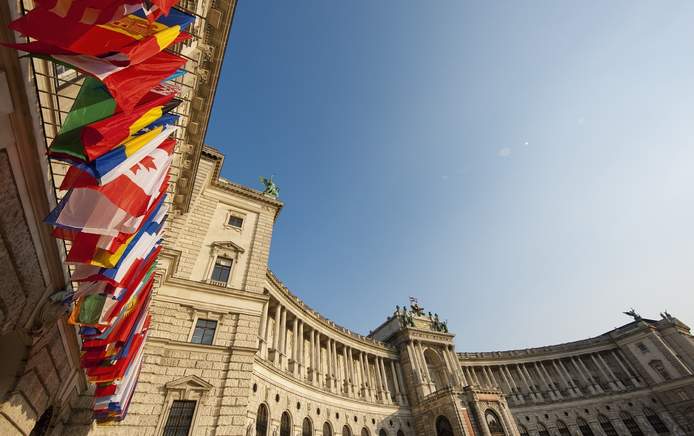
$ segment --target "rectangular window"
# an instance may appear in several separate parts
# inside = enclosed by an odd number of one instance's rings
[[[231,215],[229,217],[228,224],[232,226],[237,228],[241,228],[243,224],[243,218]]]
[[[163,434],[165,436],[187,436],[190,431],[191,426],[196,404],[196,401],[187,401],[175,400],[172,404],[166,423]]]
[[[211,279],[212,281],[226,284],[228,281],[231,269],[232,264],[232,260],[227,258],[222,257],[218,257],[215,262],[214,268],[213,270]]]
[[[217,324],[217,321],[213,320],[202,319],[198,319],[191,340],[192,343],[208,345],[211,345],[213,340]]]

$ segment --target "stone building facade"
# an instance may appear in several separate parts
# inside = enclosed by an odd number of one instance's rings
[[[92,395],[79,365],[78,338],[49,297],[69,286],[69,273],[62,265],[65,248],[52,239],[41,220],[56,202],[54,188],[62,170],[45,159],[46,142],[61,124],[80,81],[41,59],[18,58],[15,52],[0,46],[0,203],[5,213],[0,214],[0,367],[0,435],[259,435],[268,436],[309,435],[410,436],[414,435],[501,436],[694,434],[694,341],[687,326],[665,313],[661,320],[639,319],[593,339],[534,349],[466,354],[455,351],[454,336],[438,318],[424,313],[418,305],[398,309],[367,337],[339,326],[314,311],[289,290],[267,267],[274,223],[283,205],[275,198],[226,180],[219,175],[225,157],[203,143],[236,1],[183,0],[180,5],[198,15],[195,43],[177,49],[190,59],[188,76],[182,80],[185,124],[180,133],[169,198],[173,206],[158,270],[158,284],[151,308],[153,319],[146,347],[145,361],[127,418],[118,424],[98,425],[91,421]],[[3,41],[13,40],[6,24],[21,13],[20,1],[0,2],[0,36]]]
[[[446,325],[414,303],[410,308],[399,308],[367,337],[336,325],[306,305],[267,268],[273,225],[283,205],[275,198],[233,183],[219,176],[224,156],[208,146],[203,152],[193,190],[190,213],[172,219],[159,272],[159,285],[152,305],[153,321],[140,380],[127,418],[117,425],[84,427],[85,434],[200,435],[394,435],[485,435],[681,435],[694,434],[694,340],[687,326],[666,313],[659,321],[640,319],[592,339],[534,349],[481,353],[458,353]]]

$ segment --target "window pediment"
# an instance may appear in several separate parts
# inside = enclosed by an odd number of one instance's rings
[[[216,241],[212,243],[212,248],[214,252],[221,253],[226,252],[235,254],[238,253],[244,253],[245,249],[231,241]]]
[[[184,377],[170,382],[165,385],[165,388],[170,391],[176,390],[181,391],[197,391],[201,393],[206,392],[212,389],[213,385],[199,377],[194,375]]]

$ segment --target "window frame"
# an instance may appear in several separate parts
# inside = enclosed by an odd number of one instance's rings
[[[166,436],[167,432],[167,428],[169,424],[169,421],[172,417],[172,413],[177,402],[178,403],[184,403],[193,404],[192,410],[190,412],[190,419],[187,430],[186,435],[190,435],[193,428],[194,420],[196,415],[196,411],[198,407],[198,400],[181,399],[177,399],[172,401],[168,408],[168,412],[163,426],[162,433],[163,436]],[[176,428],[172,430],[177,430]]]
[[[245,215],[242,215],[238,213],[233,212],[229,212],[226,219],[225,224],[226,227],[228,227],[239,230],[243,230],[243,227],[246,220],[245,219]],[[233,219],[237,219],[241,221],[240,225],[236,225],[229,222]]]
[[[219,320],[212,318],[204,317],[196,315],[194,319],[188,341],[189,343],[199,345],[214,345],[215,340],[217,331],[219,326]],[[204,331],[201,338],[201,342],[195,342],[192,340],[195,336],[195,332],[198,328],[198,322],[202,321],[208,322],[214,322],[214,327],[211,340],[209,344],[202,342],[202,339],[206,336]],[[205,331],[208,329],[208,327],[204,327]]]
[[[213,262],[209,280],[210,282],[228,285],[232,275],[232,271],[235,263],[235,259],[226,256],[220,255],[216,255]],[[228,269],[226,280],[218,280],[214,278],[215,272],[217,268],[218,262],[220,259],[227,260],[230,262]]]

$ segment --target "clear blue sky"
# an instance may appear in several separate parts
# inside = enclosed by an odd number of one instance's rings
[[[338,323],[365,334],[413,294],[426,308],[449,320],[459,351],[483,351],[552,344],[596,335],[629,321],[621,312],[633,306],[645,316],[656,317],[663,309],[694,325],[694,3],[690,2],[569,2],[351,1],[239,1],[206,142],[227,154],[223,176],[259,189],[258,176],[275,174],[285,206],[275,226],[270,263],[272,270],[305,302]]]

